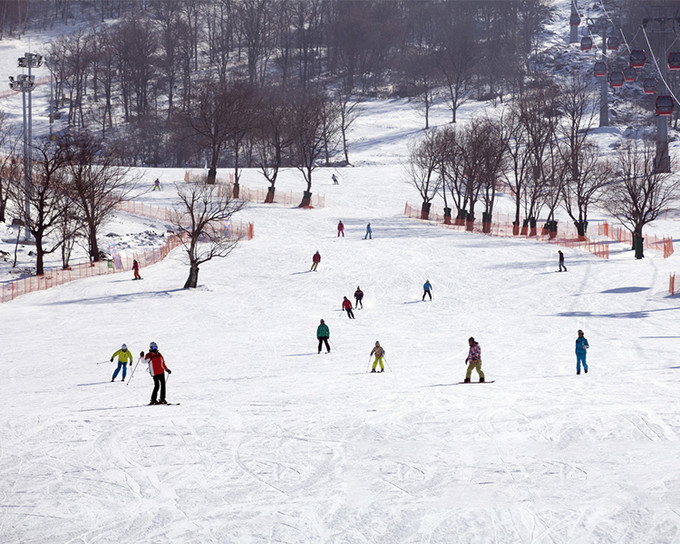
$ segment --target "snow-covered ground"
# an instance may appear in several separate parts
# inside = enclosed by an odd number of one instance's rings
[[[0,543],[258,543],[679,542],[680,533],[679,314],[678,300],[667,295],[668,272],[680,270],[679,260],[650,250],[641,262],[615,243],[608,261],[578,250],[564,249],[569,272],[557,274],[557,247],[544,242],[496,238],[448,230],[403,218],[404,201],[419,203],[399,164],[424,123],[404,101],[368,102],[353,135],[351,159],[357,166],[338,170],[340,185],[332,185],[329,171],[317,170],[313,190],[326,195],[326,208],[307,210],[253,204],[241,216],[255,223],[255,239],[244,243],[228,258],[202,266],[197,290],[182,290],[188,270],[179,249],[160,264],[141,270],[145,280],[133,282],[127,273],[79,281],[0,305],[1,377],[0,452]],[[140,364],[132,381],[111,383],[111,355],[124,341],[136,355],[155,340],[172,371],[167,398],[180,406],[147,406],[153,383]],[[487,385],[461,385],[469,335],[481,343]],[[124,237],[165,225],[123,215],[107,229]],[[580,327],[590,342],[588,375],[575,375],[574,339]],[[147,180],[160,176],[167,189],[144,197],[171,202],[170,181],[181,180],[184,171],[148,170]],[[339,310],[343,295],[350,298],[358,285],[365,291],[364,306],[351,321]],[[368,374],[369,352],[377,339],[386,348],[387,373]],[[322,317],[331,329],[332,354],[317,354],[315,332]],[[301,191],[304,186],[297,171],[286,171],[279,189]],[[659,233],[678,236],[678,225],[670,216],[657,226]],[[424,280],[433,283],[434,301],[421,302]],[[257,172],[245,172],[245,186],[264,186]],[[308,272],[315,250],[323,256],[318,272]],[[469,102],[460,115],[465,119],[480,107]],[[346,224],[345,238],[335,236],[338,219]],[[363,240],[366,223],[373,226],[373,240]],[[449,120],[445,109],[436,110],[437,123]],[[499,205],[509,210],[508,196]]]

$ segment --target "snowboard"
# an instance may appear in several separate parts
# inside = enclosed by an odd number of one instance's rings
[[[487,383],[493,383],[496,381],[494,380],[487,380],[489,381],[482,382],[476,381],[464,382],[457,382],[460,384],[464,384],[471,383],[469,384]]]

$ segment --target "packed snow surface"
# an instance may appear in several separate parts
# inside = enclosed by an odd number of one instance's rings
[[[407,144],[422,135],[423,118],[403,100],[366,103],[352,135],[351,168],[316,170],[313,191],[325,195],[326,207],[309,210],[253,204],[240,215],[255,224],[255,239],[242,243],[230,257],[201,266],[198,290],[181,289],[189,270],[180,249],[142,273],[144,281],[132,281],[132,272],[88,279],[22,297],[0,306],[2,328],[0,444],[0,543],[405,543],[680,542],[679,304],[667,291],[669,273],[680,269],[677,259],[651,250],[638,262],[627,248],[612,243],[610,261],[564,247],[568,273],[557,273],[557,247],[546,242],[499,238],[454,231],[403,217],[404,203],[420,204],[399,163],[406,158]],[[125,342],[136,357],[155,340],[171,370],[167,398],[179,406],[147,406],[153,382],[140,363],[132,379],[111,384],[111,355]],[[468,336],[480,341],[485,375],[496,383],[462,385]],[[160,175],[165,191],[146,195],[149,201],[172,201],[172,181],[182,182],[183,170],[148,170],[148,183]],[[574,343],[579,328],[590,342],[588,374],[576,375]],[[386,350],[386,373],[368,374],[369,353],[377,339]],[[353,321],[340,310],[343,296],[350,298],[359,285],[366,295]],[[123,215],[109,228],[120,233],[142,232],[149,222]],[[316,328],[321,318],[329,325],[333,352],[317,354]],[[303,191],[301,175],[293,169],[282,175],[279,190]],[[674,215],[654,225],[660,234],[678,234]],[[267,185],[256,171],[247,171],[243,184],[254,188]],[[421,301],[424,280],[432,282],[434,301]],[[464,123],[480,106],[469,102],[459,114]],[[308,272],[316,249],[323,257],[317,272]],[[449,115],[443,107],[435,112],[435,123],[445,124]],[[499,208],[510,211],[510,197],[500,196]],[[373,240],[363,240],[368,221],[373,227]],[[345,223],[345,237],[337,238],[337,221]]]

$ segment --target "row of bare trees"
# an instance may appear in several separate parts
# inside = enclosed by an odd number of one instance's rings
[[[411,149],[406,171],[408,180],[418,191],[422,199],[421,216],[427,219],[433,199],[440,194],[444,200],[445,222],[451,222],[451,206],[455,207],[457,223],[474,222],[477,202],[483,204],[482,221],[484,231],[489,233],[496,194],[502,184],[509,188],[514,198],[514,227],[517,233],[521,227],[535,229],[538,218],[544,214],[547,229],[556,233],[555,211],[561,206],[573,222],[580,236],[586,236],[590,209],[596,204],[603,206],[633,234],[636,257],[643,257],[642,240],[644,227],[670,208],[677,197],[680,181],[674,176],[657,172],[654,166],[653,144],[649,143],[624,142],[616,153],[614,160],[606,158],[589,138],[594,118],[593,101],[590,88],[577,78],[559,87],[550,87],[526,92],[497,117],[477,117],[463,128],[451,127],[428,132]]]

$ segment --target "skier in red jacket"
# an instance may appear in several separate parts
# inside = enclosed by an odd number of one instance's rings
[[[166,393],[165,372],[171,375],[171,370],[166,366],[163,355],[158,350],[157,344],[151,341],[149,352],[145,355],[143,351],[139,354],[148,361],[149,369],[154,381],[154,387],[149,405],[162,404],[167,404],[165,397]],[[160,398],[157,402],[157,394],[160,387]]]
[[[311,268],[310,271],[316,271],[317,267],[320,262],[321,258],[319,251],[317,250],[315,254],[313,256],[313,263]]]
[[[342,308],[347,311],[348,317],[351,319],[355,319],[352,308],[352,302],[345,296],[344,298],[343,296]]]
[[[338,232],[338,236],[339,238],[342,234],[342,237],[344,237],[344,225],[341,220],[340,220],[337,227]]]

